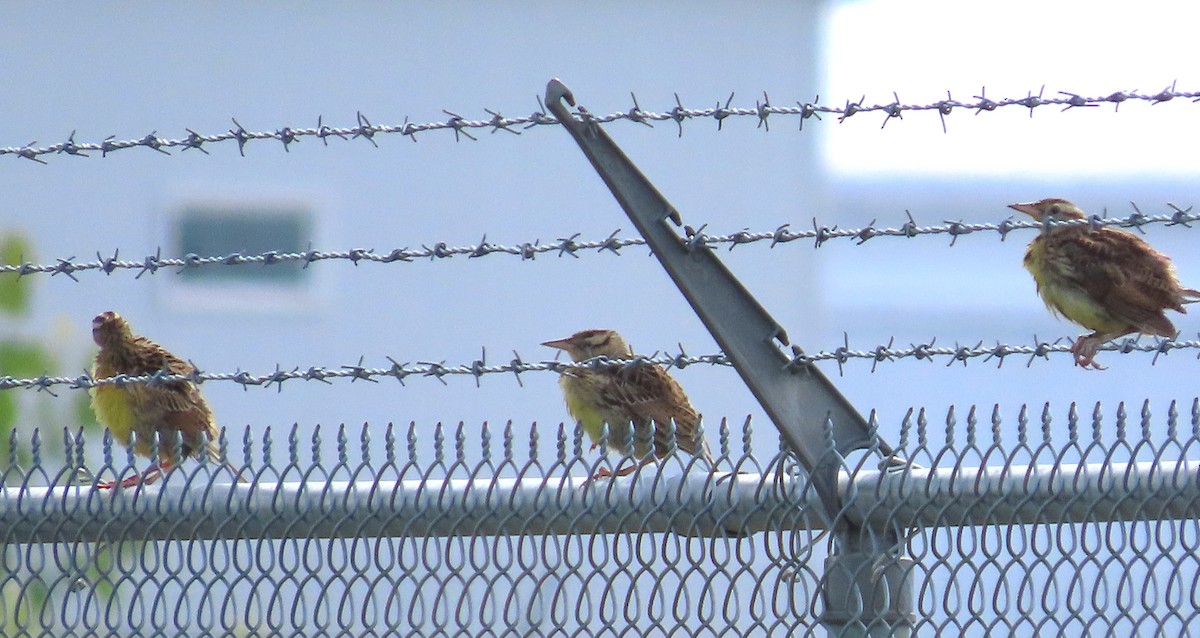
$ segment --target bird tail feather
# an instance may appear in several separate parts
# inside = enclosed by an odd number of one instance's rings
[[[1183,289],[1182,293],[1183,297],[1182,304],[1194,303],[1200,301],[1200,290],[1190,289]]]

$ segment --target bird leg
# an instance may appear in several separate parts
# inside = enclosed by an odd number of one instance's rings
[[[642,467],[654,462],[654,456],[648,456],[647,458],[629,465],[623,468],[619,468],[615,471],[611,471],[606,468],[600,468],[590,480],[597,480],[605,478],[621,477],[632,473]]]
[[[1106,368],[1094,362],[1094,358],[1097,353],[1099,348],[1107,339],[1097,331],[1089,335],[1079,336],[1072,345],[1071,352],[1075,358],[1075,365],[1088,369],[1104,370]]]
[[[149,485],[155,482],[173,469],[173,465],[169,462],[155,462],[142,473],[125,479],[119,482],[113,481],[104,481],[96,483],[96,489],[112,489],[118,486],[124,488],[133,487],[139,485]]]

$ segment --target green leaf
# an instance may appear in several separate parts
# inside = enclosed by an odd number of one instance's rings
[[[27,312],[30,302],[32,280],[27,278],[19,277],[17,273],[2,273],[0,277],[0,311],[15,315]],[[28,241],[18,233],[8,232],[0,236],[0,264],[13,265],[20,264],[31,259],[31,247]]]
[[[44,347],[36,343],[8,340],[0,342],[0,376],[11,376],[21,378],[34,377],[46,373],[51,366],[51,357]],[[3,439],[0,443],[0,462],[6,462],[12,452],[8,448],[8,435],[16,427],[19,417],[19,406],[15,390],[2,390],[0,394],[0,435]],[[20,457],[25,458],[25,450],[21,450]]]
[[[9,376],[21,378],[35,377],[46,373],[50,367],[51,358],[47,351],[40,344],[11,340],[0,341],[0,376]],[[2,390],[0,394],[0,435],[6,436],[9,431],[16,426],[18,407],[14,390]]]
[[[44,347],[37,343],[6,340],[0,342],[0,375],[19,377],[29,377],[40,376],[49,370],[51,362],[51,357]]]

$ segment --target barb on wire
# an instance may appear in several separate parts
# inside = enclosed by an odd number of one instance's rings
[[[270,372],[255,374],[241,370],[230,373],[207,373],[196,367],[189,375],[173,375],[164,371],[142,376],[119,375],[98,380],[85,373],[75,377],[43,375],[31,378],[0,376],[0,390],[25,388],[53,393],[53,388],[85,389],[98,386],[140,383],[155,385],[176,381],[199,383],[210,381],[230,381],[244,386],[276,387],[281,392],[284,381],[301,380],[330,383],[333,378],[377,382],[383,378],[395,378],[402,386],[409,376],[433,378],[445,384],[445,377],[464,376],[473,378],[478,386],[483,376],[495,374],[513,374],[518,383],[522,383],[520,375],[527,372],[560,372],[572,369],[626,368],[648,364],[680,369],[696,364],[731,366],[724,353],[691,355],[680,345],[678,353],[658,352],[629,359],[611,359],[602,356],[580,362],[547,361],[527,362],[514,350],[513,359],[507,364],[487,365],[485,350],[481,350],[481,356],[471,362],[451,365],[443,361],[400,362],[389,356],[387,367],[367,367],[362,356],[355,364],[330,367],[284,368],[278,364]],[[971,345],[938,346],[935,338],[926,343],[914,343],[906,347],[894,347],[894,339],[870,349],[852,349],[845,335],[843,345],[833,350],[801,354],[796,350],[790,366],[797,367],[834,361],[842,374],[846,363],[856,359],[873,362],[869,371],[875,372],[880,363],[909,359],[945,362],[946,366],[981,358],[985,361],[995,359],[999,368],[1009,356],[1027,357],[1027,367],[1039,358],[1048,360],[1051,354],[1070,353],[1070,343],[1064,338],[1044,342],[1035,335],[1032,344],[1004,344],[986,345],[981,341]],[[1152,365],[1173,350],[1200,350],[1200,341],[1157,338],[1144,343],[1134,336],[1102,345],[1099,350],[1123,354],[1153,353]]]
[[[55,264],[0,264],[0,275],[9,273],[24,276],[36,274],[64,275],[76,281],[79,272],[99,271],[109,274],[122,269],[137,271],[136,279],[147,273],[154,274],[161,268],[184,269],[213,266],[268,265],[302,262],[305,267],[314,262],[333,260],[382,263],[409,262],[419,259],[442,260],[458,256],[476,258],[497,254],[512,255],[529,262],[545,252],[579,257],[582,251],[609,252],[619,256],[626,247],[647,245],[642,237],[619,238],[617,229],[604,239],[583,240],[576,234],[545,243],[540,238],[510,246],[489,242],[485,234],[478,244],[452,247],[446,242],[438,242],[415,249],[396,248],[386,252],[359,248],[342,251],[309,250],[297,252],[268,251],[260,254],[244,255],[240,253],[212,256],[189,254],[181,258],[162,258],[161,249],[140,259],[119,259],[119,250],[107,257],[98,253],[93,261],[76,261],[76,256],[57,258]],[[1185,226],[1200,220],[1200,214],[1168,202],[1171,213],[1145,215],[1134,204],[1135,212],[1125,217],[1107,218],[1094,215],[1088,219],[1040,222],[1009,217],[999,222],[970,223],[959,221],[946,221],[942,224],[919,226],[907,210],[907,221],[898,227],[878,227],[874,218],[866,227],[844,228],[822,224],[814,218],[811,230],[792,230],[790,224],[783,224],[770,231],[739,230],[729,234],[711,235],[704,232],[704,226],[697,229],[688,228],[683,242],[692,248],[704,245],[714,248],[725,245],[731,250],[741,245],[763,243],[770,247],[800,239],[812,239],[816,248],[833,239],[853,239],[858,246],[878,237],[912,238],[933,235],[948,235],[952,246],[963,235],[995,232],[1003,241],[1012,230],[1042,228],[1047,225],[1087,225],[1093,228],[1108,226],[1140,229],[1147,225]]]
[[[1028,357],[1025,362],[1027,368],[1038,358],[1049,360],[1049,354],[1071,353],[1071,342],[1061,337],[1052,341],[1043,341],[1034,335],[1032,344],[1015,345],[998,342],[991,346],[980,341],[972,345],[959,344],[938,346],[935,338],[926,343],[913,343],[908,347],[893,347],[894,337],[886,344],[870,349],[857,350],[850,348],[848,337],[844,337],[844,345],[834,350],[805,354],[795,352],[791,365],[798,366],[831,361],[837,363],[840,374],[844,374],[844,364],[853,359],[872,360],[871,372],[875,372],[880,362],[891,362],[909,358],[933,362],[944,360],[947,367],[960,363],[965,366],[969,360],[981,358],[985,361],[995,360],[999,368],[1009,356]],[[1150,342],[1143,342],[1137,337],[1128,337],[1104,344],[1098,350],[1124,354],[1139,353],[1154,353],[1151,364],[1156,364],[1159,358],[1174,350],[1200,350],[1200,340],[1182,340],[1156,337]]]
[[[0,376],[0,390],[31,388],[49,392],[56,387],[83,389],[107,385],[122,386],[137,383],[156,385],[177,381],[200,383],[211,381],[230,381],[246,387],[252,386],[275,387],[279,391],[286,380],[313,380],[330,383],[330,379],[377,382],[382,378],[394,378],[403,385],[409,376],[432,377],[444,383],[447,376],[470,376],[478,382],[486,374],[515,374],[519,383],[521,374],[527,372],[554,372],[582,368],[601,368],[652,365],[684,367],[691,364],[731,365],[722,353],[697,356],[661,354],[623,359],[596,358],[580,362],[545,361],[526,362],[514,351],[514,358],[510,363],[501,365],[486,365],[486,351],[482,351],[481,357],[468,363],[451,365],[443,361],[420,361],[413,364],[400,362],[388,356],[389,367],[369,367],[364,364],[365,358],[361,356],[355,364],[330,367],[317,366],[284,368],[277,363],[272,371],[260,375],[240,370],[230,373],[211,373],[202,371],[193,364],[195,372],[186,375],[170,374],[165,371],[140,376],[122,375],[97,379],[86,373],[73,377],[45,375],[31,378]]]
[[[277,142],[287,153],[291,145],[313,136],[327,146],[331,137],[347,141],[361,138],[377,148],[377,135],[397,134],[417,141],[417,136],[442,131],[451,131],[456,141],[463,139],[478,140],[469,130],[480,129],[520,134],[514,127],[526,129],[557,124],[557,120],[547,114],[538,97],[538,110],[525,117],[506,117],[491,109],[483,109],[489,117],[472,120],[444,108],[448,120],[413,124],[407,117],[402,124],[373,124],[363,113],[357,113],[355,126],[334,127],[326,124],[323,116],[319,116],[315,127],[278,126],[266,131],[251,131],[232,117],[233,127],[223,132],[207,134],[185,127],[187,135],[175,138],[159,136],[156,130],[142,136],[119,140],[112,135],[99,142],[76,142],[74,130],[63,142],[40,147],[36,140],[20,146],[0,147],[0,156],[9,155],[43,164],[47,164],[45,156],[65,154],[80,157],[92,157],[89,152],[99,151],[100,158],[117,151],[143,147],[170,156],[169,149],[209,151],[204,146],[229,142],[236,143],[240,155],[245,156],[247,145],[261,141]],[[1032,110],[1042,106],[1060,106],[1063,110],[1112,104],[1115,109],[1129,100],[1158,104],[1178,98],[1200,99],[1200,91],[1179,91],[1173,84],[1157,92],[1118,91],[1094,97],[1068,91],[1057,91],[1057,97],[1043,97],[1044,85],[1036,96],[1030,90],[1025,97],[986,98],[986,90],[966,101],[954,100],[948,91],[946,99],[924,104],[903,104],[895,92],[890,102],[867,104],[865,95],[856,101],[845,100],[842,107],[819,104],[819,96],[811,102],[795,101],[795,106],[779,106],[771,103],[764,91],[762,100],[743,107],[732,106],[734,95],[710,108],[692,109],[684,107],[678,93],[674,93],[675,105],[661,112],[643,110],[634,96],[631,109],[601,116],[582,112],[578,115],[602,123],[625,121],[651,126],[656,121],[675,122],[681,136],[684,121],[705,117],[715,121],[719,130],[729,117],[753,118],[758,128],[769,131],[768,116],[798,116],[801,131],[805,120],[827,114],[840,123],[852,118],[861,119],[863,114],[882,113],[882,125],[893,119],[901,119],[906,112],[932,111],[937,113],[945,130],[945,119],[956,108],[972,110],[977,114],[1014,106]]]

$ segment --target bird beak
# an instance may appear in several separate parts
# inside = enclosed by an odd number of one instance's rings
[[[1009,205],[1009,208],[1016,210],[1016,211],[1024,213],[1035,219],[1040,219],[1040,215],[1036,203],[1018,203]]]
[[[561,339],[544,342],[541,345],[562,350],[567,350],[570,341],[569,337]]]

